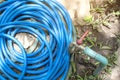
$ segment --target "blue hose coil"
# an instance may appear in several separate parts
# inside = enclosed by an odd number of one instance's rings
[[[15,79],[22,80],[55,80],[59,79],[61,80],[65,80],[66,77],[69,69],[70,61],[69,46],[72,41],[73,33],[73,25],[70,17],[68,13],[64,7],[61,4],[54,0],[10,0],[6,1],[2,2],[4,3],[0,3],[0,80],[17,80]],[[25,50],[23,46],[15,37],[17,33],[27,33],[33,35],[38,41],[39,45],[38,49],[35,50],[29,53]],[[13,44],[17,44],[21,50],[21,52],[19,52],[14,48]],[[49,36],[49,40],[46,39],[47,36]],[[30,20],[30,19],[35,19],[31,21]]]

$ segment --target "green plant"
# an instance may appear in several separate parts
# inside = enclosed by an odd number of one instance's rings
[[[92,23],[94,21],[94,17],[91,15],[84,17],[83,20],[88,23]]]
[[[105,72],[109,73],[110,75],[111,73],[111,67],[115,67],[113,66],[117,65],[116,62],[118,57],[117,57],[116,53],[114,53],[106,58],[108,58],[108,63],[109,63],[105,69]]]

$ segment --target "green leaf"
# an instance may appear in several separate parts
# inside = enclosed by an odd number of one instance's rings
[[[75,62],[71,62],[71,64],[74,74],[76,71],[76,69]]]
[[[100,63],[101,62],[96,62],[95,65],[99,65]]]
[[[91,15],[84,17],[84,19],[83,20],[88,23],[90,23],[94,21],[94,17]]]
[[[109,22],[107,21],[103,21],[103,25],[108,26],[109,24]]]
[[[117,15],[119,16],[120,15],[120,11],[117,11],[116,14]]]
[[[107,46],[102,46],[101,49],[110,50],[111,50],[111,47]]]
[[[77,75],[77,80],[83,80],[83,78],[79,75]]]
[[[94,80],[96,78],[92,75],[90,76],[89,77],[90,80]]]
[[[113,12],[113,14],[119,16],[120,15],[120,11],[115,11],[117,12]]]

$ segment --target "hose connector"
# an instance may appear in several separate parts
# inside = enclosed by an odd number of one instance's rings
[[[98,61],[100,62],[100,64],[98,68],[93,72],[94,75],[98,75],[101,70],[108,64],[108,62],[107,58],[98,53],[94,51],[88,47],[85,47],[84,49],[84,53],[91,57],[92,58],[93,58]]]
[[[107,58],[96,52],[88,47],[85,47],[81,45],[79,45],[75,42],[74,41],[71,45],[72,49],[71,47],[71,54],[75,49],[79,49],[83,50],[84,54],[88,55],[90,57],[95,59],[96,60],[100,62],[100,64],[98,68],[96,68],[96,69],[93,73],[93,75],[97,75],[101,72],[99,71],[103,71],[102,70],[108,63],[108,62]],[[72,46],[73,46],[73,47],[72,48]]]

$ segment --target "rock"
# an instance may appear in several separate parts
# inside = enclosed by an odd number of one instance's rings
[[[18,33],[20,34],[16,34],[15,38],[22,44],[25,49],[26,49],[33,45],[35,41],[35,37],[29,34],[25,33]],[[15,44],[14,45],[15,50],[18,50],[16,51],[21,52],[20,48]]]
[[[0,4],[1,3],[5,0],[0,0]]]
[[[77,17],[77,20],[81,19],[86,16],[90,15],[90,5],[89,0],[56,0],[59,2],[67,9],[71,17],[73,22],[75,22],[75,21]]]
[[[117,61],[117,66],[116,64],[114,68],[113,69],[112,67],[111,74],[109,74],[105,75],[105,79],[103,80],[120,80],[120,47],[117,51],[118,58]]]
[[[119,29],[120,29],[120,23],[119,23],[119,20],[117,19],[117,17],[114,16],[110,17],[108,21],[110,22],[105,25],[101,25],[100,27],[98,27],[99,28],[99,30],[102,30],[102,32],[101,32],[104,36],[106,36],[106,38],[116,37],[116,35],[114,35],[119,33]],[[113,19],[113,21],[111,21]],[[114,22],[113,22],[114,21]]]

